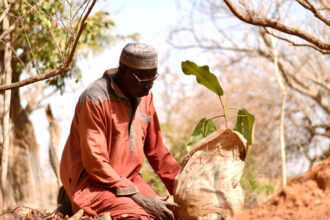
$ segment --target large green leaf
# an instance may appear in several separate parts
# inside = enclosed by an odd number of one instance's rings
[[[206,137],[213,132],[216,131],[216,127],[213,122],[213,121],[205,119],[207,118],[202,118],[197,125],[194,130],[190,138],[190,142],[188,143],[187,148],[188,152],[195,146],[197,142]]]
[[[237,117],[237,121],[235,127],[234,126],[233,130],[240,132],[248,142],[249,145],[252,145],[254,140],[254,125],[255,119],[254,115],[250,114],[247,110],[243,108],[238,111]]]
[[[209,67],[207,65],[201,66],[196,65],[195,63],[188,60],[183,62],[182,63],[182,71],[187,75],[195,75],[198,83],[206,87],[215,93],[219,96],[223,96],[223,91],[219,83],[217,78],[214,74],[209,71]]]

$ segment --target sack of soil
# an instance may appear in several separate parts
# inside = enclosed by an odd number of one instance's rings
[[[184,159],[182,163],[182,171],[175,181],[174,190],[174,201],[181,206],[176,211],[177,219],[181,220],[204,219],[225,219],[230,216],[236,215],[243,207],[244,196],[239,181],[243,172],[245,163],[245,159],[247,151],[247,143],[243,136],[237,132],[230,129],[224,130],[217,130],[205,138],[198,142],[195,146]]]

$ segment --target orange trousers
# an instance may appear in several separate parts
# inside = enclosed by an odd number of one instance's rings
[[[133,199],[128,196],[116,196],[114,192],[111,191],[107,188],[97,185],[90,181],[82,190],[74,194],[72,200],[72,208],[74,213],[81,209],[83,209],[86,214],[93,216],[101,216],[106,213],[110,212],[112,219],[135,219],[144,220],[155,219],[153,215],[148,214],[142,207],[135,203]],[[135,177],[134,183],[138,188],[140,193],[147,196],[158,196],[158,194],[144,181],[139,174],[136,179]],[[83,206],[80,205],[80,201],[83,201]]]

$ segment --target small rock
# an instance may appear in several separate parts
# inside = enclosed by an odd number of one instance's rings
[[[112,219],[109,212],[107,213],[106,213],[102,216],[95,219],[96,220],[111,220]]]
[[[84,212],[84,211],[85,210],[81,209],[70,218],[68,219],[71,220],[78,220],[83,216]]]

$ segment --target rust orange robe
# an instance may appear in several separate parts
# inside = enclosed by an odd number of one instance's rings
[[[112,216],[119,217],[124,214],[142,219],[153,218],[145,212],[143,208],[137,205],[129,196],[137,192],[149,196],[158,196],[153,190],[142,178],[140,171],[145,156],[168,190],[172,194],[174,178],[180,172],[180,167],[163,143],[159,124],[153,101],[152,93],[137,100],[137,107],[135,112],[131,104],[113,80],[114,74],[103,74],[105,75],[87,87],[80,97],[76,107],[69,135],[62,154],[60,169],[61,180],[66,191],[71,200],[74,213],[82,208],[88,214],[95,216],[101,216],[109,211]]]

